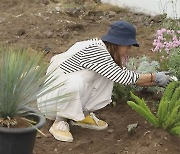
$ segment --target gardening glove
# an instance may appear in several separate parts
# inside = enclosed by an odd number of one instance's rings
[[[155,74],[155,83],[156,83],[161,87],[166,87],[169,83],[173,81],[172,77],[171,77],[169,72],[158,72],[156,73]]]

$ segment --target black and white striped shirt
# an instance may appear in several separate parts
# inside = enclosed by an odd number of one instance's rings
[[[96,72],[105,77],[106,77],[112,81],[126,85],[133,84],[136,82],[139,77],[139,74],[135,73],[135,72],[120,68],[115,62],[111,56],[102,40],[96,39],[92,39],[90,40],[76,43],[74,46],[75,47],[77,46],[78,50],[79,48],[80,50],[76,52],[76,53],[66,60],[60,65],[60,67],[64,72],[65,74],[85,69],[89,69]],[[82,44],[82,48],[80,47]]]

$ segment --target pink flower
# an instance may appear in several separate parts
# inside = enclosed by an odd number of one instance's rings
[[[162,31],[161,30],[157,30],[157,35],[161,35],[162,33]]]
[[[162,33],[166,32],[166,30],[167,29],[163,28],[161,30]]]
[[[159,30],[157,30],[156,37],[153,42],[154,49],[151,51],[156,52],[154,51],[159,52],[161,52],[163,49],[168,55],[171,49],[172,49],[180,46],[180,37],[178,37],[178,34],[180,34],[180,30],[174,31],[176,30],[168,30],[164,28],[163,28]]]
[[[158,38],[158,40],[163,40],[163,35],[159,35]]]
[[[180,30],[175,31],[179,34],[180,34]]]

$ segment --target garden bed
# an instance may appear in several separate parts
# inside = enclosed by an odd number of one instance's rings
[[[37,138],[35,148],[35,154],[61,154],[59,153],[73,154],[128,154],[179,154],[180,148],[179,146],[180,140],[179,138],[171,135],[165,131],[161,129],[155,129],[149,125],[146,121],[133,111],[131,109],[125,102],[120,102],[116,107],[108,106],[100,111],[96,114],[102,119],[106,120],[109,125],[108,129],[103,131],[97,131],[93,130],[85,129],[75,126],[71,126],[71,131],[73,135],[74,139],[73,143],[65,143],[56,141],[47,131],[50,126],[52,122],[48,121],[43,131],[48,135],[48,138],[43,137],[42,135]],[[131,133],[128,133],[127,129],[127,125],[137,123],[138,123],[138,127]]]
[[[107,32],[107,29],[110,23],[116,20],[123,19],[134,23],[137,27],[138,39],[141,45],[141,48],[132,48],[131,55],[135,57],[145,55],[151,58],[155,56],[151,51],[153,39],[157,29],[161,26],[161,16],[154,17],[146,16],[142,14],[128,12],[128,10],[114,8],[108,9],[109,6],[100,7],[96,8],[94,3],[89,0],[84,6],[78,5],[76,8],[71,5],[67,6],[58,5],[59,0],[35,0],[30,2],[29,0],[4,0],[0,2],[0,8],[1,12],[0,17],[0,45],[9,45],[14,44],[22,46],[27,45],[32,48],[45,53],[45,61],[49,61],[53,55],[64,52],[68,48],[77,41],[95,37],[100,37]],[[75,126],[71,126],[71,130],[74,138],[74,143],[64,143],[56,140],[47,132],[52,122],[53,121],[48,121],[42,131],[48,136],[46,137],[38,134],[34,150],[34,154],[57,154],[61,153],[72,154],[116,154],[120,153],[137,154],[179,154],[180,150],[180,138],[173,136],[161,129],[155,129],[128,106],[126,102],[122,101],[118,101],[116,106],[110,105],[96,112],[98,116],[106,121],[109,125],[108,129],[103,131],[97,131],[79,128]],[[138,123],[138,127],[131,133],[128,133],[126,125]],[[152,97],[147,92],[145,95],[147,99],[150,99],[149,103],[157,102],[157,97]]]

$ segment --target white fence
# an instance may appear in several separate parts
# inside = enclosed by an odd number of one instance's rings
[[[156,15],[164,13],[168,14],[167,15],[167,17],[174,18],[180,18],[180,0],[100,0],[104,3],[107,3],[115,5],[122,7],[126,7],[136,12],[140,12],[151,15]]]

